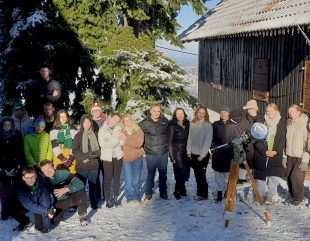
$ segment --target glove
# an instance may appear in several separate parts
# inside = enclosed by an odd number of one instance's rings
[[[49,218],[53,218],[55,214],[56,210],[56,209],[53,208],[55,207],[52,207],[46,210],[46,214]]]
[[[302,162],[301,163],[299,167],[301,170],[302,171],[307,171],[308,169],[308,163]]]
[[[64,157],[61,159],[62,164],[64,167],[68,167],[71,166],[71,165],[68,159]]]
[[[96,152],[95,151],[91,153],[91,158],[95,159],[99,157],[98,156]]]

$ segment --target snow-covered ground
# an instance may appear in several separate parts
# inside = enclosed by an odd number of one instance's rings
[[[212,200],[215,195],[213,172],[209,164],[207,175],[210,188],[208,201],[194,201],[196,181],[192,172],[187,187],[189,199],[175,200],[173,196],[174,180],[172,166],[169,162],[168,169],[168,188],[170,200],[160,200],[156,181],[155,194],[153,199],[142,204],[128,205],[123,197],[123,207],[108,209],[104,206],[96,212],[88,210],[91,222],[88,226],[80,227],[77,213],[60,223],[60,225],[47,234],[41,234],[32,227],[23,232],[14,232],[10,231],[18,224],[13,220],[0,221],[0,236],[2,241],[11,240],[103,240],[137,241],[156,240],[162,241],[167,240],[185,241],[212,240],[274,240],[309,240],[310,222],[310,210],[308,206],[310,199],[310,181],[305,182],[306,198],[305,203],[297,207],[286,205],[282,203],[266,206],[273,223],[268,227],[262,218],[262,209],[256,204],[249,204],[240,202],[236,203],[233,215],[229,227],[224,229],[223,211],[224,203],[217,204]],[[288,190],[284,180],[279,188],[284,199]],[[146,179],[146,168],[144,164],[142,179]]]

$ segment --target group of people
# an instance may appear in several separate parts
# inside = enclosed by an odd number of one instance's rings
[[[33,120],[29,117],[23,104],[19,103],[14,105],[12,117],[2,117],[0,124],[0,145],[1,149],[0,168],[1,219],[6,220],[11,216],[20,223],[14,230],[22,230],[34,223],[36,229],[42,232],[48,232],[52,225],[57,225],[63,218],[63,214],[72,207],[77,209],[81,225],[87,225],[89,221],[87,214],[87,199],[85,189],[87,182],[90,207],[95,211],[104,200],[107,208],[121,207],[120,190],[120,176],[123,169],[125,180],[125,196],[128,203],[142,203],[141,176],[144,159],[147,167],[144,201],[152,200],[155,175],[158,169],[160,199],[169,200],[167,189],[167,170],[168,160],[172,162],[175,180],[174,196],[177,200],[188,195],[185,184],[189,179],[191,167],[193,169],[197,185],[197,200],[208,200],[208,185],[206,175],[206,171],[210,158],[214,169],[217,194],[216,202],[221,202],[225,196],[230,166],[234,154],[232,145],[217,149],[210,157],[209,149],[232,141],[250,128],[253,123],[258,122],[263,123],[267,126],[268,134],[265,140],[244,143],[247,161],[251,169],[260,193],[270,204],[280,200],[277,190],[281,178],[287,177],[291,204],[298,205],[304,200],[304,177],[308,167],[310,146],[308,117],[298,105],[292,105],[288,110],[288,119],[282,116],[275,104],[268,104],[265,115],[259,114],[256,100],[250,100],[242,109],[231,112],[228,106],[219,107],[220,120],[213,123],[210,122],[207,109],[203,106],[197,109],[191,122],[188,119],[184,109],[176,108],[170,121],[162,114],[160,105],[155,104],[150,107],[147,117],[137,124],[130,114],[122,116],[113,113],[108,118],[97,102],[91,105],[90,114],[84,114],[80,120],[78,129],[72,123],[67,110],[61,109],[54,105],[55,98],[46,98],[42,109],[43,113]],[[60,94],[60,87],[55,83],[51,86],[48,80],[41,97],[49,95],[56,97]],[[240,182],[246,179],[246,172],[241,168],[239,175]],[[30,218],[24,214],[27,209],[31,213]],[[109,193],[113,179],[113,194]]]

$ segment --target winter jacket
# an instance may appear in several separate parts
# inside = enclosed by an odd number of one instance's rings
[[[37,133],[27,134],[24,140],[24,151],[28,167],[29,166],[33,166],[37,165],[38,162],[42,160],[52,160],[52,148],[49,136],[44,130],[42,133],[38,134]]]
[[[238,128],[236,124],[230,120],[229,120],[225,123],[221,120],[220,120],[213,123],[213,146],[215,147],[224,144],[228,143],[239,136],[239,132]],[[233,145],[229,145],[218,149],[212,154],[212,167],[215,171],[222,172],[229,172],[230,168],[230,164],[233,158],[234,158]]]
[[[112,158],[114,157],[118,159],[119,161],[123,156],[123,152],[122,147],[124,144],[124,142],[120,140],[119,135],[121,132],[121,126],[117,125],[112,129],[109,127],[107,122],[105,122],[103,126],[100,129],[98,134],[98,138],[99,144],[101,148],[101,154],[100,159],[104,161],[107,161],[112,162]]]
[[[168,130],[169,144],[169,157],[171,162],[175,161],[175,162],[174,166],[180,168],[189,167],[189,165],[187,159],[186,146],[187,148],[187,142],[189,131],[190,122],[187,120],[183,123],[184,127],[180,126],[174,118],[170,122]]]
[[[134,129],[132,134],[128,134],[128,132],[124,130],[123,131],[126,137],[126,141],[124,146],[123,147],[123,152],[124,156],[123,157],[123,161],[127,162],[131,162],[137,159],[142,157],[144,154],[143,146],[144,140],[144,134],[141,128],[139,126],[139,129],[137,131],[135,130]]]
[[[40,176],[37,177],[37,181],[33,187],[29,187],[24,183],[21,184],[17,191],[17,196],[22,205],[28,210],[33,213],[43,215],[41,216],[46,216],[47,214],[47,209],[51,208],[52,202],[51,195],[49,191],[47,183],[40,178]]]
[[[281,117],[281,118],[277,126],[277,130],[274,141],[274,145],[272,150],[277,152],[277,155],[271,158],[267,158],[266,155],[268,148],[266,140],[261,140],[254,143],[254,158],[253,167],[254,171],[253,171],[255,179],[264,180],[266,179],[266,176],[272,176],[285,177],[285,170],[282,164],[283,154],[286,142],[286,130],[287,122],[285,117]]]
[[[11,117],[14,121],[15,128],[21,132],[22,136],[23,139],[28,133],[29,128],[31,127],[33,123],[33,119],[32,119],[29,117],[27,112],[25,111],[24,117],[21,119],[17,118],[14,113]]]
[[[57,198],[59,200],[63,200],[69,197],[71,194],[83,189],[84,189],[84,183],[78,178],[77,177],[66,170],[55,170],[55,174],[53,178],[49,179],[50,178],[46,178],[47,181],[51,190],[53,191],[53,190],[62,188],[67,187],[69,188],[69,192]]]
[[[58,101],[60,99],[61,95],[61,87],[59,82],[55,80],[51,80],[47,82],[46,86],[46,90],[45,95],[46,101],[48,101],[54,103]],[[57,96],[53,96],[53,92],[56,90],[58,91],[58,95]]]
[[[20,131],[15,130],[14,133],[6,138],[2,137],[0,137],[0,148],[1,152],[0,155],[0,180],[7,179],[9,178],[5,175],[5,171],[11,172],[14,168],[16,172],[16,175],[19,168],[19,167],[24,166],[23,146],[23,142]]]
[[[286,155],[292,157],[297,157],[302,159],[302,162],[308,163],[309,161],[309,132],[308,130],[309,124],[307,115],[303,114],[302,114],[298,120],[287,126],[286,143]]]
[[[144,149],[146,154],[149,155],[160,156],[168,152],[168,132],[167,134],[169,122],[168,119],[161,114],[158,121],[156,122],[153,121],[149,112],[148,115],[144,120],[142,120],[139,124],[141,128],[144,133]]]
[[[95,152],[96,156],[92,155],[92,151],[90,145],[90,141],[89,143],[88,152],[86,153],[85,154],[82,150],[82,142],[84,129],[83,125],[85,118],[86,120],[87,115],[83,115],[80,122],[81,124],[79,132],[76,134],[73,140],[73,145],[72,150],[73,154],[76,159],[76,168],[77,172],[84,170],[98,170],[99,166],[99,160],[101,152],[100,149]],[[95,133],[97,139],[99,137],[98,136],[96,132]]]
[[[212,142],[213,134],[213,128],[211,123],[198,121],[199,122],[193,123],[192,122],[189,129],[189,133],[187,145],[187,155],[192,154],[201,156],[204,158],[206,157],[209,151]]]
[[[264,123],[264,119],[263,115],[259,114],[258,114],[254,117],[250,116],[247,112],[247,111],[242,109],[238,109],[238,110],[233,111],[230,115],[231,120],[237,123],[240,135],[248,131],[253,124],[257,122],[260,123]],[[254,150],[253,143],[249,142],[250,143],[244,144],[244,148],[246,152],[246,159],[248,164],[251,170],[253,168],[254,152]]]

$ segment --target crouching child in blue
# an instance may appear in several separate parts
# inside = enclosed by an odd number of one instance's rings
[[[34,218],[34,222],[35,228],[43,233],[47,233],[50,228],[51,220],[54,215],[54,209],[50,206],[52,205],[52,201],[50,193],[48,189],[47,183],[39,176],[37,174],[36,170],[32,167],[27,167],[22,170],[22,179],[23,181],[19,187],[17,191],[17,195],[19,200],[24,207],[31,213]]]
[[[38,165],[39,168],[47,179],[53,194],[55,196],[56,200],[55,204],[56,210],[53,220],[54,224],[58,224],[63,217],[63,215],[69,208],[76,205],[81,225],[83,226],[88,224],[87,212],[86,199],[86,194],[84,188],[84,183],[77,177],[66,170],[55,170],[52,161],[46,160],[41,160]]]

